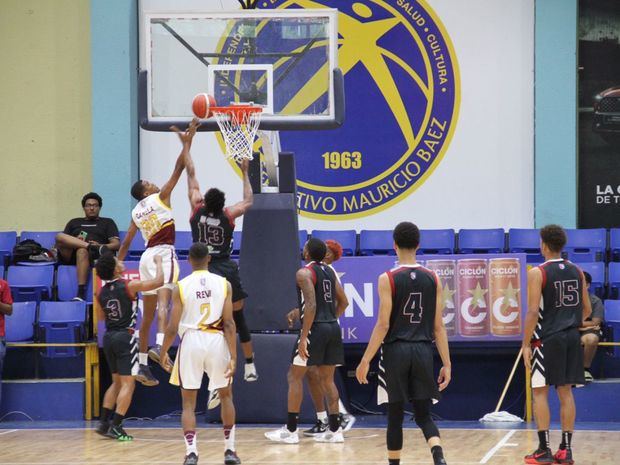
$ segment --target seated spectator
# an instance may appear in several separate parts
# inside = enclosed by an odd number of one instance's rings
[[[78,282],[78,293],[75,300],[85,300],[86,289],[91,268],[98,257],[108,251],[117,251],[120,247],[119,233],[116,223],[111,219],[98,216],[102,205],[102,197],[91,191],[82,198],[82,206],[86,217],[72,219],[66,225],[63,233],[59,233],[56,237],[56,246],[58,250],[58,257],[61,264],[76,265]]]
[[[589,291],[589,296],[591,301],[592,313],[590,317],[586,320],[580,329],[581,333],[581,340],[584,347],[584,366],[586,382],[591,382],[593,377],[590,371],[591,363],[596,353],[601,334],[601,325],[604,319],[604,306],[600,298]],[[592,278],[588,272],[584,272],[588,290],[590,289]]]
[[[13,303],[9,284],[4,280],[0,279],[0,406],[1,404],[1,390],[3,362],[6,351],[5,328],[5,315],[12,315],[12,303]]]

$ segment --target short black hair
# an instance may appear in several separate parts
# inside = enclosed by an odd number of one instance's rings
[[[144,184],[142,180],[137,180],[132,186],[131,190],[131,194],[133,198],[139,201],[143,199],[144,197],[144,192],[145,188]]]
[[[420,243],[420,232],[417,226],[410,222],[401,222],[393,229],[393,239],[397,246],[402,249],[416,249]]]
[[[93,192],[88,192],[90,193],[85,194],[82,199],[81,202],[82,207],[84,208],[87,200],[92,199],[96,200],[98,202],[100,209],[102,206],[102,198],[97,193]]]
[[[97,274],[101,279],[106,280],[110,280],[114,278],[114,273],[116,266],[116,260],[114,254],[103,254],[97,261],[95,266]]]
[[[209,247],[207,244],[200,242],[196,242],[192,244],[189,250],[189,257],[193,259],[198,261],[206,259],[210,252]]]
[[[324,258],[327,252],[327,247],[325,243],[321,240],[317,238],[311,238],[307,241],[306,246],[307,250],[310,257],[313,261],[321,262]]]
[[[204,203],[207,214],[219,215],[223,211],[225,203],[225,193],[217,188],[210,188],[206,193],[204,197]]]
[[[589,286],[592,282],[592,277],[590,273],[586,271],[583,271],[583,273],[585,277],[586,282]]]
[[[565,231],[561,226],[555,224],[551,224],[543,227],[540,231],[540,236],[543,243],[553,252],[558,253],[562,251],[567,241],[567,237]]]

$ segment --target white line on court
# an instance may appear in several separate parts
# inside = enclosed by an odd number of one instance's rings
[[[484,457],[480,460],[479,464],[486,464],[500,448],[504,446],[510,438],[515,434],[517,430],[510,430],[494,447],[490,449]]]
[[[168,439],[146,438],[134,437],[134,441],[161,442],[179,442],[181,441],[180,437],[175,439]],[[266,442],[269,441],[265,438],[261,438],[257,439],[236,439],[234,443],[264,443],[267,445],[275,443],[271,442]],[[356,436],[346,436],[346,441],[365,439],[377,437],[380,435],[378,434],[370,434],[372,435]],[[201,440],[201,443],[222,443],[221,439],[210,439],[208,440]]]
[[[9,434],[13,432],[17,431],[17,429],[11,429],[13,430],[8,430],[0,432],[0,435]]]

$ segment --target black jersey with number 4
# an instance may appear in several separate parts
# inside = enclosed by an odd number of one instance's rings
[[[107,282],[100,291],[97,297],[100,305],[105,315],[106,328],[108,331],[115,330],[122,330],[134,327],[136,322],[136,312],[134,302],[130,296],[127,281],[120,279]]]
[[[392,309],[389,330],[383,342],[388,343],[396,341],[423,342],[431,342],[434,338],[434,326],[436,309],[437,289],[437,279],[434,273],[418,264],[401,266],[387,272],[392,294]]]
[[[538,267],[542,274],[542,292],[541,307],[539,311],[539,319],[533,335],[533,339],[542,339],[553,334],[567,329],[581,326],[583,310],[583,273],[579,268],[568,260],[560,259],[547,261]]]
[[[335,295],[337,278],[333,268],[323,263],[311,262],[304,267],[311,271],[312,279],[314,286],[316,302],[316,311],[313,323],[318,323],[333,322],[337,321],[335,301]],[[301,303],[301,316],[303,320],[303,312],[304,304]],[[300,299],[303,297],[300,291]]]
[[[218,215],[207,214],[204,206],[200,205],[194,211],[190,219],[190,223],[193,241],[205,243],[211,247],[210,255],[214,258],[229,258],[232,250],[232,242],[235,225],[234,219],[231,217],[226,208]]]

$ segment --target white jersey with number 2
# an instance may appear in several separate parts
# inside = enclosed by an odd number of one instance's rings
[[[221,332],[223,328],[223,322],[222,317],[224,305],[227,295],[227,280],[206,270],[198,270],[178,282],[180,297],[183,307],[183,311],[179,326],[179,335],[182,336],[189,329],[212,332],[216,331]]]

